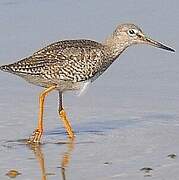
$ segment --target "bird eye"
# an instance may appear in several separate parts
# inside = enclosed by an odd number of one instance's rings
[[[134,30],[133,29],[129,29],[131,30],[128,30],[128,34],[131,36],[134,36],[136,34]]]

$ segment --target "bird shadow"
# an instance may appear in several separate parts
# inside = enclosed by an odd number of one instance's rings
[[[103,136],[107,133],[113,130],[117,129],[128,128],[137,126],[140,122],[141,120],[137,118],[131,118],[129,119],[116,119],[96,120],[95,121],[93,120],[90,122],[73,125],[74,131],[74,132],[77,136],[80,135],[94,135]],[[52,130],[47,130],[49,131],[45,132],[45,135],[50,136],[56,136],[61,135],[66,136],[66,133],[63,127],[59,127]]]

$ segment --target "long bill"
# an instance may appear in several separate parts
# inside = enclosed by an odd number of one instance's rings
[[[170,51],[175,52],[175,50],[162,44],[161,43],[151,39],[147,37],[144,38],[145,43],[149,44],[150,45],[154,46],[158,48],[164,49]]]

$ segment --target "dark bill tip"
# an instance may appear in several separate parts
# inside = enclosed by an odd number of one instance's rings
[[[170,51],[175,52],[175,50],[160,43],[158,43],[157,47],[160,48]]]
[[[149,44],[159,48],[173,52],[175,52],[175,50],[160,43],[156,41],[149,38],[145,38],[145,41]]]

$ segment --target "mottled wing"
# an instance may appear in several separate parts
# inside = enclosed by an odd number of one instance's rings
[[[96,73],[98,73],[100,68],[101,68],[104,57],[104,46],[101,44],[93,41],[87,40],[69,40],[61,41],[50,45],[38,51],[28,58],[24,59],[13,64],[9,65],[10,70],[17,74],[37,76],[41,78],[47,79],[52,81],[56,81],[60,80],[78,82],[87,80],[95,76]]]
[[[103,49],[104,47],[100,44],[93,41],[85,40],[81,40],[75,41],[75,40],[70,43],[68,42],[66,46],[65,47],[64,46],[62,51],[58,51],[55,55],[58,60],[57,62],[53,63],[45,68],[44,73],[46,78],[58,79],[67,81],[71,81],[76,82],[85,81],[93,77],[99,70],[101,68],[104,57],[104,53]]]

